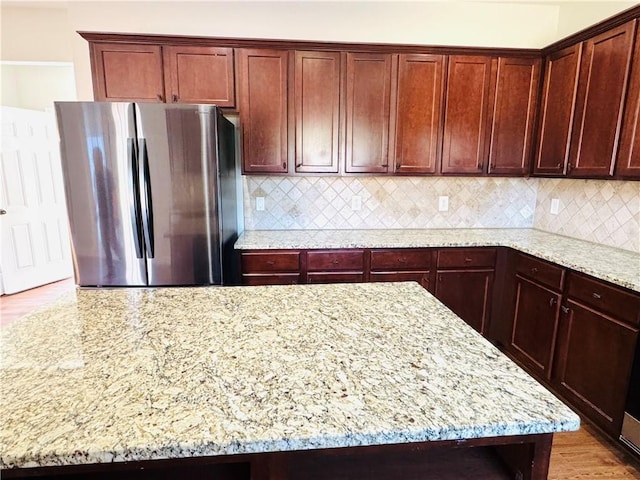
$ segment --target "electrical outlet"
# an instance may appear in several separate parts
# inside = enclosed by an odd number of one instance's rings
[[[439,211],[444,212],[448,211],[449,207],[449,197],[447,196],[439,196],[438,205],[438,209]]]
[[[256,211],[264,211],[265,209],[265,197],[256,197]]]
[[[361,197],[357,195],[353,195],[351,201],[351,209],[354,211],[360,211],[362,206],[362,204]]]
[[[555,198],[554,197],[551,201],[550,213],[554,215],[557,215],[559,212],[559,199]]]

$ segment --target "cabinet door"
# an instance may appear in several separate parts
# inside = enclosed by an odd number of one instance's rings
[[[190,46],[165,46],[163,50],[165,69],[165,78],[168,102],[195,103],[209,103],[224,107],[233,107],[235,103],[235,98],[233,60],[233,49],[225,48]]]
[[[441,127],[441,111],[444,92],[443,87],[443,74],[445,57],[441,55],[414,55],[400,54],[398,58],[398,70],[396,96],[392,114],[390,146],[394,161],[394,172],[399,173],[435,173],[438,158]]]
[[[239,87],[239,101],[241,125],[243,140],[243,173],[288,173],[287,71],[288,67],[288,51],[263,49],[239,49],[237,53],[238,59]]]
[[[534,170],[534,174],[559,176],[564,175],[568,157],[570,136],[573,123],[573,115],[576,95],[582,45],[578,44],[559,51],[547,57],[541,108],[538,145]]]
[[[338,173],[339,157],[340,99],[341,70],[340,65],[340,52],[315,52],[295,51],[294,101],[295,105],[295,170],[301,172]]]
[[[470,270],[452,270],[450,271],[438,271],[435,289],[435,296],[461,318],[481,334],[485,333],[490,312],[490,303],[494,274],[493,270],[474,271]]]
[[[551,370],[559,320],[561,294],[555,292],[517,275],[516,280],[516,303],[510,345],[510,349],[514,356],[520,360],[534,372],[544,378],[549,378]]]
[[[491,174],[508,175],[523,175],[528,173],[531,157],[533,130],[537,105],[539,81],[540,59],[499,58],[493,110],[488,171]]]
[[[486,155],[486,150],[488,125],[487,116],[489,104],[492,58],[483,56],[450,56],[449,60],[448,77],[446,92],[443,145],[441,173],[459,173],[478,174],[483,172]]]
[[[93,43],[92,48],[92,58],[94,97],[96,101],[140,101],[161,102],[165,101],[162,54],[160,45]]]
[[[640,178],[640,28],[637,28],[635,41],[635,45],[631,67],[625,110],[621,134],[621,141],[616,163],[616,176],[623,178]]]
[[[575,123],[572,134],[568,169],[569,176],[609,177],[613,175],[614,164],[619,138],[623,107],[632,49],[634,23],[630,22],[586,41],[581,66],[575,113]]]
[[[388,141],[390,106],[391,68],[391,55],[385,54],[357,53],[347,53],[346,128],[346,161],[345,170],[349,173],[386,173],[388,169]]]
[[[616,437],[620,432],[629,380],[639,330],[623,324],[616,320],[569,298],[567,305],[567,313],[562,316],[562,324],[558,341],[558,359],[553,381],[561,393],[577,406],[606,431]]]

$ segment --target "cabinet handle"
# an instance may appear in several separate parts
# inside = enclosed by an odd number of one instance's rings
[[[386,164],[382,164],[381,167],[387,168],[388,167],[388,163]]]
[[[598,300],[602,298],[603,297],[599,294],[595,292],[593,292],[592,295],[594,299],[598,299]]]
[[[537,275],[538,269],[536,267],[532,267],[534,268],[531,268],[531,274],[535,275],[536,273]]]
[[[407,259],[404,257],[398,257],[398,259],[397,259],[399,263],[407,263]]]
[[[483,164],[482,162],[478,163],[477,168],[477,169],[481,171],[483,168]]]
[[[491,170],[494,170],[496,168],[496,164],[492,162],[491,164],[490,162],[490,166]]]
[[[287,165],[286,162],[283,162],[282,165],[283,170],[286,170],[287,169]]]
[[[573,166],[570,162],[567,166],[567,173],[569,173],[573,168]]]
[[[304,163],[297,163],[296,166],[296,168],[300,168],[303,164]]]
[[[339,260],[337,259],[335,259],[331,262],[335,265],[339,264]]]
[[[172,100],[174,103],[178,102],[178,96],[174,94],[173,96],[172,94]]]
[[[557,298],[553,297],[552,297],[549,302],[549,306],[552,307],[557,304]]]
[[[558,163],[556,168],[560,170],[562,169],[562,163]]]
[[[561,306],[561,309],[564,314],[566,314],[570,312],[570,311],[569,307],[563,306]]]
[[[273,261],[266,261],[266,264],[270,266],[276,265],[275,264],[275,262]]]
[[[157,99],[162,102],[164,102],[164,98],[163,95],[159,94],[157,94]]]
[[[466,257],[464,260],[465,263],[469,263],[472,262],[472,258],[470,258]]]

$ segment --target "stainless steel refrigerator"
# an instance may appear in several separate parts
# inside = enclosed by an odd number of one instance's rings
[[[81,286],[149,286],[234,284],[237,280],[237,269],[233,249],[237,234],[237,211],[234,126],[212,105],[93,102],[55,102],[72,244],[76,283]]]

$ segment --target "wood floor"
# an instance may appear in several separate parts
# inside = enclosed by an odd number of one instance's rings
[[[549,480],[640,480],[640,461],[619,447],[584,420],[579,432],[563,433],[554,435]],[[0,325],[6,325],[31,311],[46,305],[64,293],[74,289],[73,279],[68,279],[35,289],[12,295],[0,296]]]

